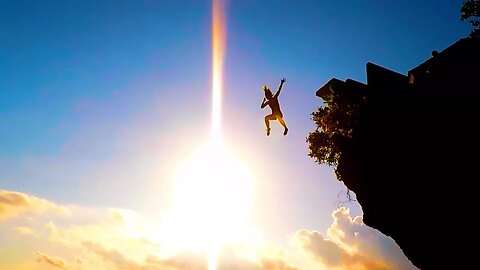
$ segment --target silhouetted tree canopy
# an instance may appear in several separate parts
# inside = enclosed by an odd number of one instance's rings
[[[463,3],[461,9],[461,20],[463,21],[468,20],[470,23],[474,28],[470,34],[472,36],[480,36],[480,0],[468,0]]]
[[[331,93],[323,97],[324,105],[311,114],[311,118],[315,123],[317,127],[313,132],[310,132],[306,140],[309,146],[309,151],[308,155],[313,158],[318,164],[326,164],[335,167],[335,171],[338,181],[342,179],[337,170],[338,165],[343,153],[349,153],[352,149],[355,130],[359,125],[366,98],[362,91],[351,91],[350,89],[345,91],[332,90]]]

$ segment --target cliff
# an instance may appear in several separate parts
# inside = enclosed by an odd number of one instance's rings
[[[459,235],[465,229],[464,219],[472,215],[472,206],[476,205],[473,184],[479,177],[477,171],[480,149],[480,79],[480,38],[463,38],[441,52],[432,51],[432,57],[404,75],[389,70],[372,63],[367,63],[367,83],[363,85],[368,101],[353,137],[353,147],[341,156],[337,170],[347,187],[355,193],[364,213],[364,222],[394,239],[414,265],[422,269],[436,269],[448,262],[457,260],[457,266],[467,261],[455,255],[454,249],[463,248],[467,236]],[[333,87],[338,87],[339,80],[334,79],[316,92],[321,97]],[[356,91],[358,85],[347,81],[343,83],[343,91]]]

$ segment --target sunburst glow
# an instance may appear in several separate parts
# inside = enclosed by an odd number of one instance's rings
[[[246,166],[229,151],[224,144],[210,143],[195,153],[183,163],[178,173],[173,191],[174,199],[174,209],[170,218],[175,232],[175,241],[179,248],[185,248],[207,250],[213,249],[221,245],[241,241],[247,229],[247,217],[252,205],[253,191],[253,178]]]
[[[189,249],[202,250],[208,254],[208,262],[210,270],[216,269],[216,255],[220,246],[237,242],[248,242],[249,233],[248,232],[247,219],[253,200],[253,178],[246,166],[232,153],[222,139],[221,130],[222,75],[226,39],[224,5],[223,0],[213,0],[212,11],[212,126],[210,142],[193,154],[190,158],[185,160],[178,172],[173,192],[174,204],[169,220],[171,224],[169,231],[177,249]]]

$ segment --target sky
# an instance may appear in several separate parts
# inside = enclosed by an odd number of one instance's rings
[[[168,221],[178,174],[184,163],[209,139],[212,78],[211,42],[212,3],[208,1],[12,1],[0,0],[0,269],[206,269],[204,257],[186,249],[170,254],[162,236],[156,235]],[[316,164],[308,155],[307,135],[316,128],[309,115],[323,104],[314,92],[332,77],[366,82],[365,63],[372,62],[403,74],[429,58],[433,50],[441,51],[471,32],[468,23],[460,21],[461,0],[417,1],[230,1],[225,6],[226,47],[223,70],[222,133],[231,153],[251,172],[254,193],[247,223],[258,237],[221,253],[217,268],[262,269],[355,269],[413,268],[392,239],[363,223],[361,205],[353,201],[338,208],[346,187],[335,179],[333,168]],[[263,84],[276,89],[282,77],[287,79],[280,96],[280,104],[290,132],[285,137],[279,123],[272,123],[272,134],[266,137],[263,119],[269,110],[260,110]],[[255,259],[244,254],[256,249]],[[202,233],[192,228],[190,238]],[[195,228],[193,219],[183,222]]]

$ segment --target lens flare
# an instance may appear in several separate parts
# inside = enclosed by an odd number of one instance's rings
[[[178,171],[173,190],[173,206],[167,220],[165,239],[167,243],[173,243],[172,250],[200,250],[207,253],[208,270],[216,270],[217,256],[222,246],[238,243],[246,243],[250,242],[249,214],[253,204],[253,198],[254,188],[252,175],[247,167],[234,154],[223,140],[221,132],[222,75],[225,52],[226,37],[225,18],[225,5],[224,0],[212,0],[212,95],[211,136],[209,141],[184,161]]]
[[[225,51],[226,39],[225,16],[225,4],[223,0],[213,0],[212,7],[212,80],[212,139],[217,140],[221,135],[221,118],[222,86],[223,67]]]

